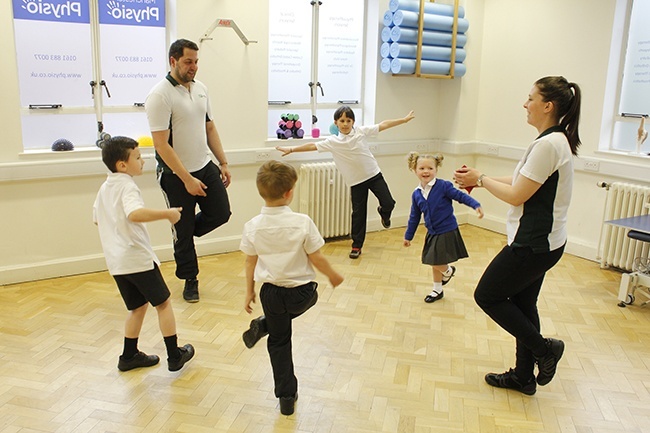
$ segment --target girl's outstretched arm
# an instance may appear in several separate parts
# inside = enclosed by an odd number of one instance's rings
[[[291,153],[295,152],[299,152],[316,151],[317,149],[315,143],[306,143],[299,146],[293,147],[280,146],[276,146],[275,149],[281,152],[283,157]]]
[[[414,112],[412,109],[405,117],[397,119],[385,120],[379,123],[379,130],[380,132],[393,127],[407,123],[414,118]]]

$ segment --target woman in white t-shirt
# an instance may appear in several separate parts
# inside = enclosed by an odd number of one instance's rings
[[[536,81],[525,104],[528,123],[536,128],[539,135],[529,146],[516,168],[512,177],[488,177],[475,168],[460,168],[455,173],[454,180],[462,188],[474,186],[483,187],[493,195],[511,205],[507,219],[508,243],[487,267],[477,286],[474,296],[477,303],[494,321],[516,338],[516,367],[500,374],[488,373],[484,378],[490,386],[512,389],[530,395],[536,393],[536,385],[546,385],[551,381],[564,350],[564,341],[541,336],[537,301],[546,272],[558,262],[563,253],[567,238],[566,227],[567,213],[570,202],[573,182],[573,159],[580,144],[578,132],[581,100],[581,91],[577,84],[569,82],[562,76],[549,76]],[[538,373],[535,378],[534,369],[537,363]]]

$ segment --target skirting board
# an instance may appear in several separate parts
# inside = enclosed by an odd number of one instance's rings
[[[106,271],[106,263],[103,255],[87,255],[89,256],[68,257],[61,260],[46,261],[22,266],[0,267],[0,286],[38,280]],[[231,237],[196,241],[196,248],[199,256],[219,254],[238,250],[241,237]],[[167,247],[155,248],[156,255],[162,262],[173,261],[173,250],[171,245]]]

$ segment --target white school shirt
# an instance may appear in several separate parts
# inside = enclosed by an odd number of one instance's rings
[[[100,238],[108,269],[111,275],[119,275],[130,274],[147,271],[153,269],[153,263],[161,264],[152,248],[148,232],[144,223],[135,223],[128,220],[128,215],[134,211],[145,206],[139,189],[131,176],[125,173],[110,173],[100,188],[93,206],[93,221],[98,226]]]
[[[425,200],[427,199],[430,192],[437,179],[438,178],[433,178],[424,188],[420,184],[415,188],[420,190]]]
[[[324,241],[317,228],[308,215],[294,212],[287,206],[271,207],[264,206],[258,215],[245,224],[240,245],[240,250],[250,256],[259,256],[254,273],[254,280],[259,283],[269,283],[283,287],[296,287],[315,280],[316,274],[308,258],[308,254],[314,253],[324,245]]]
[[[379,125],[354,127],[351,132],[347,135],[340,133],[335,136],[331,136],[315,144],[318,152],[331,152],[336,165],[348,186],[353,186],[361,183],[375,176],[380,173],[380,168],[366,141],[367,136],[373,138],[379,135]]]

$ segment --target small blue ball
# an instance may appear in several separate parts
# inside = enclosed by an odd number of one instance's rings
[[[334,123],[330,125],[329,130],[330,134],[334,135],[338,135],[339,134],[339,130],[337,126]]]
[[[69,140],[63,138],[59,139],[58,139],[52,144],[51,149],[54,151],[69,151],[74,149],[74,145]]]

